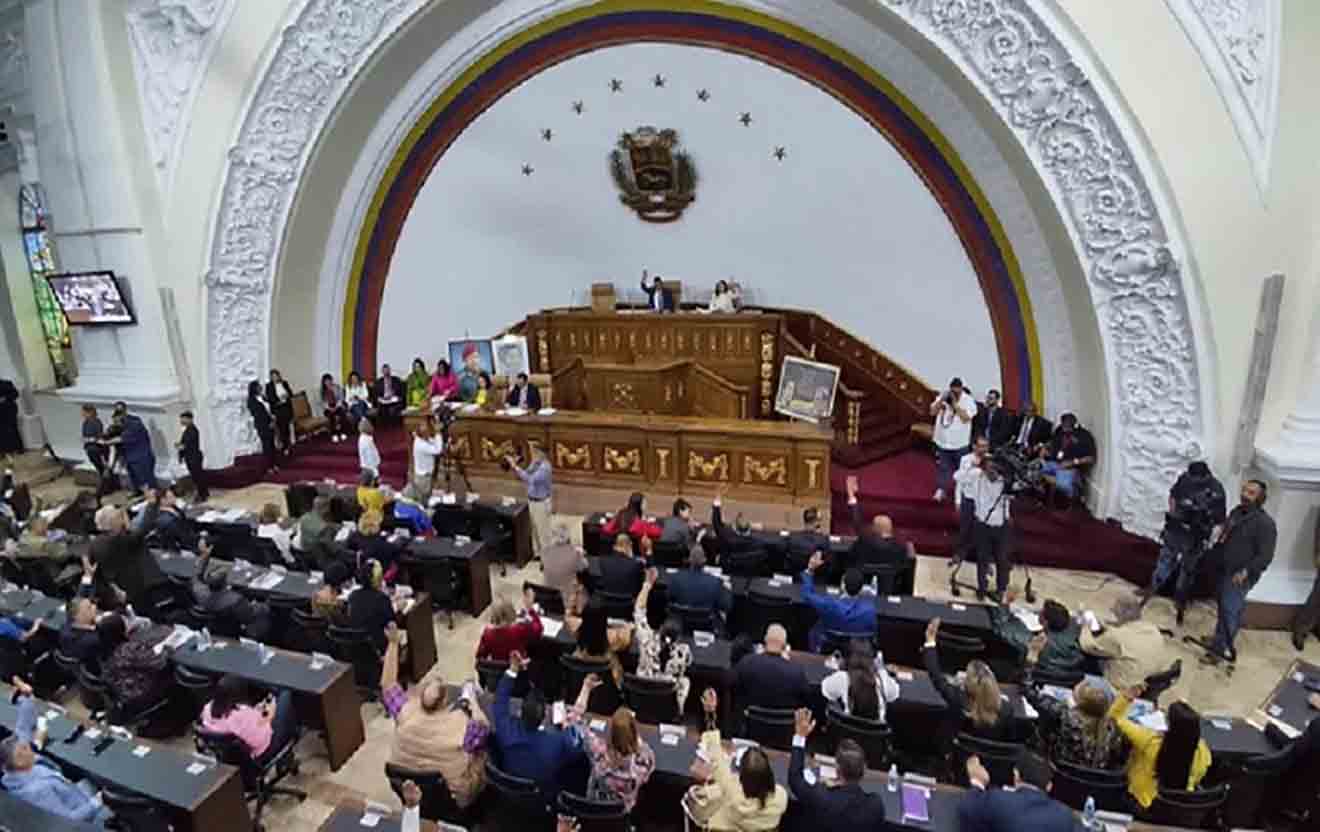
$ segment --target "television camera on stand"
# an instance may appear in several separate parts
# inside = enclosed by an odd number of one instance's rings
[[[1043,484],[1040,461],[1030,460],[1022,449],[1016,446],[1003,446],[982,460],[982,468],[988,471],[992,469],[1004,484],[1004,488],[994,503],[986,511],[977,506],[977,514],[982,517],[988,516],[998,509],[1001,501],[1008,500],[1011,506],[1013,499],[1020,496],[1037,497]],[[976,592],[979,588],[976,584],[959,581],[958,576],[964,561],[962,552],[956,548],[950,562],[950,592],[957,598],[964,588]],[[1036,601],[1029,567],[1024,563],[1020,563],[1026,574],[1024,597],[1028,604]],[[998,603],[1002,603],[1002,599],[996,591],[988,591],[989,596]],[[978,542],[975,548],[978,558],[980,546]]]
[[[451,439],[451,427],[459,418],[458,409],[446,403],[436,408],[435,417],[438,423],[443,449],[439,462],[443,474],[446,493],[453,493],[452,482],[455,472],[460,477],[465,489],[465,493],[471,492],[472,488],[463,460],[453,449]]]

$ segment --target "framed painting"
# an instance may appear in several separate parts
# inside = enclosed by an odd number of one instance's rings
[[[775,400],[775,411],[784,415],[813,422],[827,421],[831,418],[840,372],[840,367],[795,357],[784,357],[779,384]]]
[[[529,354],[527,340],[524,336],[514,335],[507,335],[493,341],[493,351],[495,374],[513,379],[520,373],[530,373]]]

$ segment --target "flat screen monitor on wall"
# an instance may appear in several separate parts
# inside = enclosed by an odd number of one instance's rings
[[[112,271],[94,271],[88,272],[55,274],[47,277],[50,287],[70,326],[127,325],[136,323],[135,316]]]

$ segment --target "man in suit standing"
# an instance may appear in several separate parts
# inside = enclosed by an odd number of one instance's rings
[[[403,381],[392,375],[390,364],[384,364],[381,369],[381,375],[373,384],[372,394],[375,399],[380,419],[388,422],[400,419],[405,405],[405,390]]]
[[[190,411],[185,411],[180,414],[180,423],[183,429],[181,437],[177,445],[180,461],[186,466],[193,483],[197,502],[203,503],[209,501],[209,490],[206,484],[203,467],[203,453],[200,448],[199,432],[194,421],[194,414]]]
[[[698,609],[714,611],[722,618],[730,613],[732,605],[731,595],[718,577],[704,572],[706,560],[703,548],[695,544],[690,551],[688,561],[688,568],[669,575],[667,579],[667,589],[670,603]]]
[[[1028,402],[1017,422],[1014,435],[1013,443],[1029,453],[1050,440],[1053,435],[1053,425],[1049,420],[1039,415],[1035,402]]]
[[[984,406],[979,408],[973,420],[973,438],[984,437],[988,440],[992,448],[997,448],[1013,439],[1016,420],[1013,414],[1003,408],[999,391],[991,389],[987,392]]]
[[[836,832],[868,832],[884,827],[885,810],[882,796],[865,791],[861,784],[866,768],[865,752],[855,740],[845,739],[839,742],[835,755],[839,779],[837,783],[807,782],[804,773],[806,742],[816,725],[809,709],[797,710],[788,779],[790,790],[814,826]]]
[[[1015,782],[1013,790],[990,788],[990,775],[975,754],[968,758],[966,766],[971,788],[958,803],[958,829],[962,832],[1071,832],[1078,828],[1072,810],[1049,797],[1051,774],[1049,764],[1033,752],[1023,751],[1019,756],[1014,770]]]
[[[542,407],[542,401],[539,390],[536,385],[530,383],[528,373],[522,372],[517,375],[515,384],[509,389],[506,399],[506,408],[521,408],[533,412],[539,411]]]
[[[648,307],[655,312],[674,312],[674,302],[672,294],[666,289],[660,276],[656,275],[650,284],[647,283],[648,271],[644,269],[640,288],[648,295]]]
[[[791,661],[787,640],[787,633],[782,625],[772,624],[767,629],[761,651],[750,653],[739,660],[733,669],[735,697],[741,707],[753,706],[781,710],[795,709],[806,704],[809,693],[809,684],[803,665]]]

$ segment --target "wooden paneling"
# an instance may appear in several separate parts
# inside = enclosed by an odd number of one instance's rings
[[[783,318],[777,314],[746,312],[739,314],[704,314],[696,313],[656,314],[623,312],[602,314],[586,310],[556,310],[530,315],[523,330],[528,338],[534,366],[541,372],[552,374],[571,366],[577,358],[587,365],[614,364],[661,365],[684,361],[697,362],[732,384],[748,388],[746,417],[769,415],[778,355],[777,345]]]
[[[564,376],[581,377],[579,387],[583,393],[570,405],[564,402],[563,409],[675,416],[698,416],[729,419],[745,418],[751,409],[751,388],[734,383],[694,361],[682,361],[656,365],[630,364],[585,364],[578,358],[564,372]]]
[[[463,459],[472,475],[497,474],[501,458],[512,448],[525,449],[529,443],[538,443],[548,449],[556,481],[578,485],[644,490],[653,485],[681,493],[708,493],[721,485],[732,495],[767,502],[828,502],[831,429],[805,423],[590,412],[561,411],[551,416],[508,417],[493,413],[464,414],[451,428],[452,442],[468,450]],[[404,420],[410,429],[425,416],[410,410]]]

